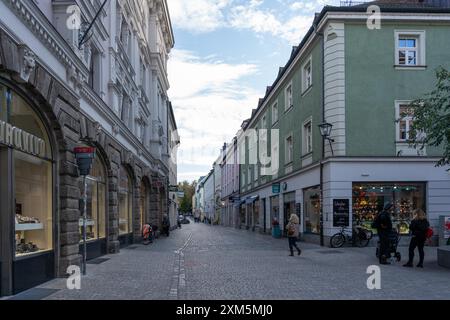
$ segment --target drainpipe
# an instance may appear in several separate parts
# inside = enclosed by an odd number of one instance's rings
[[[324,169],[323,163],[325,156],[325,140],[323,137],[322,142],[321,150],[322,148],[320,163],[320,245],[324,247],[324,232],[323,225],[324,221],[323,202],[323,167]],[[325,55],[324,48],[325,50],[324,41],[324,36],[323,32],[318,32],[316,21],[313,25],[315,34],[321,38],[322,63],[322,123],[326,122],[325,121],[325,64],[324,66],[325,60]]]

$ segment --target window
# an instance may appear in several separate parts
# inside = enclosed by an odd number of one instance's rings
[[[272,124],[275,124],[278,120],[278,104],[277,102],[273,104],[272,109]]]
[[[292,84],[293,83],[289,84],[285,91],[285,111],[289,110],[292,106],[293,108],[292,88]]]
[[[307,62],[305,64],[302,69],[302,91],[303,93],[307,91],[312,85],[312,58],[309,58]]]
[[[308,154],[312,152],[313,151],[312,146],[312,120],[308,120],[306,121],[303,127],[303,140],[304,138],[303,145],[303,154]]]
[[[267,120],[265,114],[262,119],[262,123],[261,125],[262,129],[267,129]]]
[[[400,67],[410,67],[425,66],[425,31],[396,31],[395,35],[396,45],[396,65]]]
[[[101,87],[101,55],[99,51],[95,48],[93,47],[92,46],[91,51],[89,71],[89,76],[88,83],[90,88],[99,95],[100,95]]]
[[[131,180],[126,170],[123,166],[120,168],[119,179],[119,235],[131,233],[132,227],[132,187]]]
[[[247,183],[250,184],[251,184],[252,180],[252,169],[251,165],[248,165],[248,170]]]
[[[389,203],[393,203],[394,207],[391,212],[391,216],[394,228],[398,230],[401,234],[408,234],[410,222],[413,218],[413,211],[419,208],[425,210],[425,183],[355,183],[353,186],[353,211],[355,223],[369,229],[377,214],[382,211],[385,204]]]
[[[287,136],[285,143],[285,164],[290,164],[293,160],[293,139],[292,135],[288,137]]]
[[[305,232],[310,233],[318,234],[320,231],[320,190],[319,186],[314,188],[308,189],[304,191],[304,218]]]
[[[87,210],[86,215],[87,215],[86,230],[87,240],[90,241],[105,237],[106,223],[106,172],[103,164],[97,155],[96,155],[90,176],[88,176],[86,180],[87,186],[87,199],[86,206]],[[79,221],[80,241],[82,241],[83,233],[83,220],[81,216]],[[83,191],[84,187],[81,179],[80,182],[80,190]]]

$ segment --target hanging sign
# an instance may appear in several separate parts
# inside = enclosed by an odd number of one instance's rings
[[[272,184],[272,193],[277,194],[279,194],[281,189],[281,187],[280,183],[274,183],[276,184]]]
[[[89,176],[92,165],[92,162],[95,156],[95,148],[91,147],[76,147],[74,150],[75,155],[78,167],[79,173],[82,176]]]
[[[333,226],[336,227],[345,227],[349,226],[349,199],[334,199],[333,202]]]
[[[25,131],[10,124],[0,120],[0,143],[13,147],[17,149],[26,153],[38,156],[45,156],[45,141]]]

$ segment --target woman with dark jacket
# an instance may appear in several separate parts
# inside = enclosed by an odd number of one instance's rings
[[[408,262],[403,266],[408,267],[413,267],[414,252],[416,247],[418,248],[420,260],[417,267],[423,268],[424,256],[424,247],[427,235],[427,231],[430,226],[425,213],[422,209],[416,209],[414,212],[414,218],[410,225],[410,232],[412,237],[409,248],[409,258]]]

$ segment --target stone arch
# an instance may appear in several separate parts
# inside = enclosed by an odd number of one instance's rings
[[[49,73],[34,57],[34,53],[25,44],[18,44],[4,32],[0,31],[1,44],[0,49],[0,76],[27,100],[42,120],[47,130],[52,147],[52,154],[54,162],[55,184],[53,196],[54,202],[55,236],[54,243],[56,276],[65,276],[68,265],[79,265],[81,261],[79,253],[79,203],[80,191],[78,183],[78,172],[75,162],[73,150],[80,137],[80,108],[79,101],[68,89]]]

